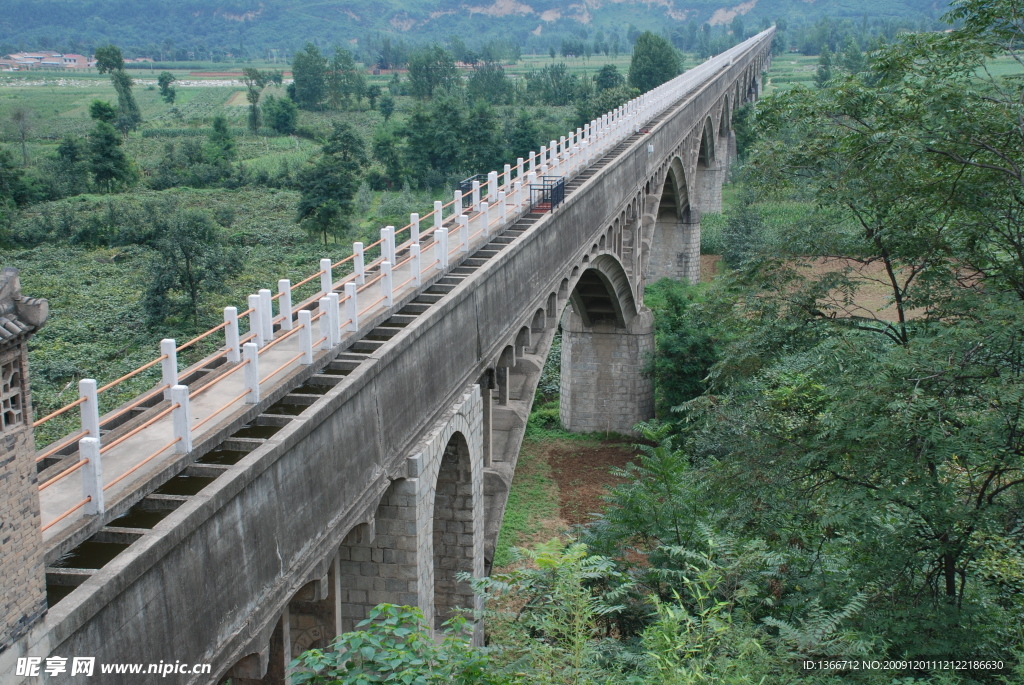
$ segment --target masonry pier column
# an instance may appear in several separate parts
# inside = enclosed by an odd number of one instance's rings
[[[701,213],[722,213],[722,187],[725,179],[726,167],[717,159],[707,167],[702,169],[698,177],[701,186],[698,190],[699,206]]]
[[[368,616],[370,609],[381,603],[417,606],[420,602],[420,588],[418,546],[420,536],[417,527],[417,490],[420,482],[415,478],[394,480],[381,499],[373,522],[360,524],[347,535],[339,549],[341,632],[350,632]]]
[[[562,321],[561,380],[560,419],[566,429],[575,432],[602,432],[609,431],[630,434],[636,422],[653,418],[653,385],[651,379],[644,375],[643,368],[654,347],[653,314],[647,309],[642,309],[626,327],[605,320],[586,327],[582,318],[568,307]]]
[[[296,658],[309,649],[326,649],[340,632],[337,613],[339,603],[335,587],[339,585],[337,573],[337,558],[330,565],[325,576],[302,587],[288,605],[289,628],[291,645],[290,658]]]
[[[691,206],[683,210],[681,219],[674,211],[660,211],[655,222],[650,261],[646,275],[646,281],[651,284],[662,278],[668,278],[697,284],[700,278],[700,239],[701,233],[700,212]]]

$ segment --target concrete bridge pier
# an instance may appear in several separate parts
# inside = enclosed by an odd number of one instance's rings
[[[631,434],[636,423],[653,417],[653,383],[642,370],[654,348],[654,329],[652,312],[644,307],[626,326],[606,319],[587,324],[584,317],[569,308],[562,319],[561,379],[560,419],[566,429],[575,432],[615,432]]]
[[[560,379],[560,420],[565,429],[576,432],[615,432],[631,434],[635,423],[654,417],[653,381],[643,370],[654,350],[653,313],[642,305],[643,271],[653,271],[653,264],[633,266],[638,276],[632,279],[616,254],[598,253],[593,260],[584,256],[582,273],[577,266],[573,271],[574,284],[561,319],[562,337]],[[675,216],[675,205],[666,204],[668,216]]]

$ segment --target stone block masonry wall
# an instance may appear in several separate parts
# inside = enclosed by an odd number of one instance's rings
[[[379,503],[373,528],[364,523],[347,536],[339,550],[341,578],[340,600],[342,617],[341,626],[342,632],[354,630],[356,625],[367,617],[372,608],[382,602],[415,606],[419,604],[417,523],[416,514],[418,479],[401,479],[393,482]]]
[[[694,284],[698,283],[700,278],[700,237],[701,233],[699,213],[692,209],[688,213],[691,220],[696,218],[695,222],[686,223],[676,220],[667,221],[660,218],[655,224],[650,259],[646,277],[648,283],[653,283],[662,278],[670,278],[676,280],[687,281]]]
[[[605,324],[597,324],[591,328],[585,328],[581,318],[569,308],[563,320],[560,417],[564,427],[573,432],[599,432],[610,431],[630,434],[635,423],[654,416],[652,381],[643,372],[646,361],[654,348],[653,316],[649,310],[643,309],[626,328]]]
[[[39,500],[30,421],[31,413],[24,405],[18,421],[0,433],[0,547],[3,551],[0,555],[0,654],[25,634],[47,611]],[[20,365],[23,379],[27,370],[20,345],[0,352],[0,365]]]
[[[454,607],[472,607],[474,596],[470,588],[464,583],[457,582],[456,575],[460,572],[472,573],[474,549],[473,491],[472,470],[468,452],[460,440],[452,440],[445,449],[438,475],[435,496],[433,523],[435,628],[440,628],[442,623],[452,617]]]
[[[351,631],[380,602],[419,607],[430,625],[438,625],[449,617],[452,606],[482,609],[467,585],[454,580],[460,570],[483,576],[484,518],[482,428],[482,399],[476,385],[439,422],[420,444],[408,462],[408,478],[394,480],[379,502],[373,522],[359,525],[348,534],[339,550],[339,601],[342,631]]]

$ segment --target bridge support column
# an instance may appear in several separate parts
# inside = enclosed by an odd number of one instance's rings
[[[692,208],[683,211],[683,218],[659,216],[655,223],[650,260],[645,279],[647,283],[653,283],[662,278],[669,278],[695,284],[700,282],[700,241],[701,237],[700,212]]]
[[[303,651],[314,648],[325,649],[341,631],[338,618],[340,581],[338,577],[339,561],[336,556],[328,570],[327,574],[321,579],[306,584],[289,603],[287,614],[289,622],[290,650],[289,660],[300,656]]]
[[[587,327],[580,316],[568,307],[562,322],[561,383],[560,420],[567,430],[578,432],[616,432],[630,434],[635,423],[654,417],[653,383],[642,371],[647,358],[654,348],[653,314],[645,308],[625,327],[603,322]]]
[[[710,166],[702,170],[698,176],[701,186],[698,190],[698,205],[701,213],[722,213],[722,187],[725,179],[726,171],[726,166],[717,160]]]

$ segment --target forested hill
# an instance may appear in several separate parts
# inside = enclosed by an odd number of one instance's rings
[[[766,20],[784,19],[791,23],[813,22],[824,16],[854,20],[938,17],[948,4],[942,0],[750,0],[741,3],[731,0],[583,0],[574,3],[561,0],[255,0],[5,0],[0,3],[0,51],[46,48],[83,51],[111,41],[130,49],[126,52],[167,59],[215,59],[214,51],[237,57],[267,57],[270,49],[286,56],[310,39],[328,45],[347,43],[355,49],[385,33],[413,45],[460,36],[469,44],[500,38],[513,41],[529,52],[544,52],[568,36],[592,40],[599,31],[610,37],[617,36],[625,47],[632,33],[648,29],[660,32],[691,24],[729,25],[738,15],[748,29],[759,27]]]

